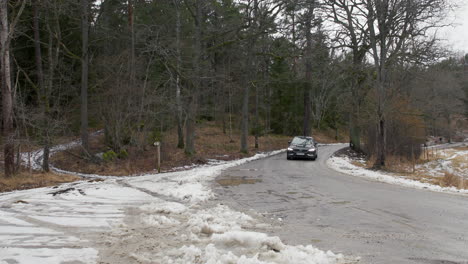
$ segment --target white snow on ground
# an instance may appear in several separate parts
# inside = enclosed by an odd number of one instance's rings
[[[72,249],[74,248],[58,248],[54,249],[48,248],[28,248],[27,251],[17,248],[0,248],[0,255],[2,259],[0,260],[0,264],[23,263],[43,263],[58,264],[66,262],[71,262],[79,260],[78,264],[79,263],[94,263],[96,260],[97,250],[90,248]]]
[[[107,263],[206,263],[210,264],[247,263],[261,264],[266,263],[347,263],[356,261],[339,254],[322,251],[311,246],[294,246],[286,245],[277,237],[267,236],[270,226],[253,217],[233,210],[227,206],[213,203],[214,194],[210,188],[212,180],[224,169],[281,152],[277,151],[234,161],[216,163],[199,167],[186,171],[131,177],[111,178],[101,182],[86,181],[64,184],[56,188],[44,188],[0,194],[0,263],[96,263],[101,261]],[[32,155],[22,154],[25,162],[31,157],[31,165],[37,167],[40,163],[40,151]],[[66,146],[59,146],[53,150],[67,148],[77,143],[73,143]]]
[[[453,174],[460,177],[468,178],[468,150],[452,148],[437,150],[436,154],[437,158],[428,162],[421,164],[416,166],[416,170],[424,173],[431,176],[439,177],[443,177],[446,172]]]
[[[419,189],[425,189],[438,192],[452,193],[457,194],[461,194],[465,195],[468,194],[468,190],[461,190],[454,187],[443,187],[436,185],[421,182],[405,178],[405,176],[388,173],[380,171],[375,171],[360,167],[355,165],[351,163],[351,159],[347,157],[342,157],[332,156],[327,162],[327,166],[339,172],[355,176],[367,178],[381,182],[393,184]]]

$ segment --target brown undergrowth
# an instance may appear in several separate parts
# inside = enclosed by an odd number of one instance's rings
[[[4,177],[3,172],[0,176],[0,192],[6,192],[10,191],[27,189],[43,187],[52,186],[63,183],[71,182],[76,181],[81,179],[75,176],[69,175],[58,174],[54,173],[31,172],[24,170],[8,178]]]
[[[185,166],[198,165],[207,163],[210,159],[223,160],[232,160],[251,156],[259,152],[264,152],[286,148],[291,137],[279,135],[266,135],[259,138],[259,149],[254,149],[254,136],[249,136],[248,140],[249,150],[248,154],[240,153],[240,135],[238,131],[233,131],[232,139],[226,134],[224,134],[221,127],[217,126],[212,122],[206,122],[197,127],[196,135],[196,154],[192,156],[187,156],[182,149],[177,149],[177,134],[175,130],[164,133],[162,140],[161,151],[161,171],[168,171]],[[125,150],[130,154],[124,159],[116,159],[113,161],[106,161],[94,162],[88,159],[82,158],[81,149],[77,148],[72,149],[55,154],[52,158],[53,165],[65,170],[93,174],[122,176],[155,171],[157,158],[156,153],[156,148],[152,146],[148,146],[142,149],[138,149],[135,147],[129,147]],[[90,145],[92,154],[104,153],[110,149],[105,146],[103,135],[93,137]],[[324,133],[315,132],[315,136],[320,143],[334,143],[335,141]]]
[[[455,187],[461,189],[468,189],[468,180],[448,171],[444,171],[438,172],[443,175],[435,175],[429,171],[423,165],[440,161],[449,158],[456,151],[466,151],[468,148],[455,148],[451,149],[434,151],[430,154],[423,154],[418,159],[410,160],[404,158],[393,156],[387,156],[386,161],[386,166],[384,169],[385,172],[395,173],[395,175],[404,176],[405,178],[431,184],[438,185],[444,187]],[[372,169],[375,161],[375,157],[367,157],[363,155],[360,155],[358,160],[356,152],[347,147],[347,151],[340,154],[351,157],[351,163],[356,166],[362,167],[368,169]],[[451,158],[452,169],[458,170],[461,169],[466,169],[466,165],[468,157],[462,156]]]

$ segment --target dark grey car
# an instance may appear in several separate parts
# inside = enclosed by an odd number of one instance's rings
[[[308,159],[315,160],[318,156],[317,144],[312,137],[299,136],[295,136],[293,140],[289,142],[290,144],[287,150],[287,158],[288,160],[293,159]]]

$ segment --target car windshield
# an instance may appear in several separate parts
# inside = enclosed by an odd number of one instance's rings
[[[305,138],[296,137],[292,140],[291,144],[297,146],[301,146],[308,147],[313,145],[313,140]]]

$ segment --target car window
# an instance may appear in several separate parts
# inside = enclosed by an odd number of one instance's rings
[[[292,141],[291,144],[294,145],[301,145],[308,146],[313,145],[313,140],[304,138],[295,137]]]

